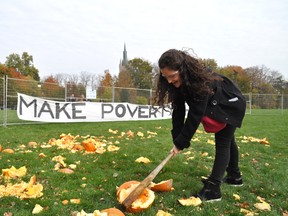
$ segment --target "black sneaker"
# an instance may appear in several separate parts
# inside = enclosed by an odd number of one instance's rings
[[[204,186],[200,192],[195,196],[198,197],[203,201],[208,202],[220,201],[221,199],[221,197],[220,184],[217,184],[213,182],[208,179],[202,179],[201,181],[203,182]]]
[[[243,186],[243,182],[242,177],[235,178],[230,176],[227,176],[223,178],[222,182],[232,186]]]

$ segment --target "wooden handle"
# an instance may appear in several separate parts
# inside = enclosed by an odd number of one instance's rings
[[[171,153],[151,172],[132,192],[131,192],[122,203],[126,208],[130,207],[133,202],[140,196],[145,189],[152,181],[157,175],[164,166],[170,159],[170,158],[175,154]]]

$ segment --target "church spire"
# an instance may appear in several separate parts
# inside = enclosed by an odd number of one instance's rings
[[[128,65],[128,61],[126,47],[126,43],[124,43],[124,48],[123,55],[122,66],[124,66]]]

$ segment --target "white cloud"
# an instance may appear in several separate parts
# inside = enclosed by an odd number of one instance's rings
[[[200,58],[214,58],[220,66],[231,65],[238,65],[244,67],[259,65],[264,65],[273,70],[277,70],[286,77],[288,77],[287,63],[288,49],[286,41],[288,34],[288,4],[283,0],[276,0],[272,2],[267,0],[242,1],[212,0],[195,1],[191,0],[177,0],[139,1],[129,0],[123,1],[113,0],[107,1],[79,0],[39,0],[13,0],[1,2],[0,36],[1,45],[0,54],[0,62],[4,63],[8,54],[27,52],[34,57],[34,64],[40,71],[41,77],[57,73],[78,73],[85,71],[102,74],[105,69],[110,69],[112,74],[118,74],[118,67],[122,54],[124,42],[126,42],[129,59],[140,57],[148,60],[152,63],[156,62],[161,54],[168,49],[173,48],[192,47]]]

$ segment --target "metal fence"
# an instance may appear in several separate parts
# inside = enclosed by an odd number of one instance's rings
[[[80,101],[85,100],[86,92],[86,88],[81,84],[72,84],[68,83],[64,85],[61,85],[53,83],[43,83],[35,81],[11,78],[3,77],[0,80],[0,124],[3,126],[15,124],[30,124],[34,122],[23,121],[18,118],[16,110],[17,108],[17,92],[33,96],[58,101]],[[153,95],[153,89],[137,89],[133,88],[111,87],[95,86],[93,87],[97,94],[96,99],[89,99],[93,102],[126,102],[136,104],[151,104],[151,99]],[[246,114],[263,115],[267,114],[272,115],[283,114],[283,110],[288,108],[288,95],[276,94],[254,94],[250,93],[248,94],[244,94],[247,102],[247,107]]]

